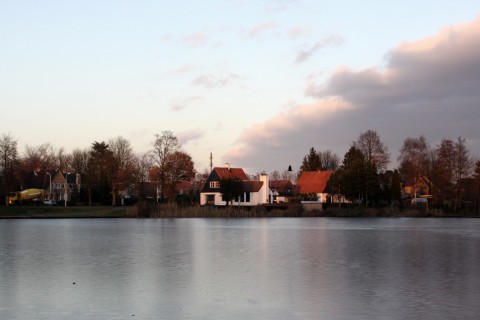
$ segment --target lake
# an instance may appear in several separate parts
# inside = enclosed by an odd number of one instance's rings
[[[260,218],[250,219],[98,219],[0,220],[0,319],[103,319],[365,319],[478,319],[480,314],[480,219],[374,218]]]

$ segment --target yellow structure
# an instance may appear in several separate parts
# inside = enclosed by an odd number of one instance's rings
[[[45,190],[41,189],[24,189],[26,190],[19,191],[12,193],[12,195],[8,197],[8,204],[10,205],[17,204],[36,203],[41,204],[45,197]]]

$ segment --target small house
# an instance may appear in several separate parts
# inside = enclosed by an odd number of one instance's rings
[[[223,180],[231,179],[239,181],[241,184],[241,191],[236,198],[231,201],[231,205],[236,206],[256,206],[272,202],[272,192],[269,186],[268,175],[262,174],[259,180],[250,180],[242,168],[232,168],[228,166],[226,167],[215,167],[210,174],[200,191],[200,204],[205,205],[226,206],[227,202],[224,198],[221,191],[221,184]]]

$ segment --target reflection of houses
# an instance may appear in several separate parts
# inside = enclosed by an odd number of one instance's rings
[[[58,173],[54,176],[52,178],[50,186],[46,190],[49,194],[49,198],[58,201],[64,201],[66,196],[68,202],[72,200],[72,194],[80,192],[80,186],[81,180],[79,174],[66,174],[66,178],[61,172],[56,172]]]
[[[267,175],[262,174],[259,180],[249,180],[243,169],[239,168],[221,167],[215,167],[210,174],[200,191],[200,205],[211,205],[224,206],[228,203],[222,199],[222,195],[220,187],[221,181],[227,179],[233,179],[241,181],[243,190],[243,193],[230,203],[233,205],[248,206],[253,206],[270,203],[272,199],[272,193],[269,187],[269,180]]]
[[[294,187],[293,183],[289,180],[273,180],[275,181],[270,181],[270,189],[272,190],[273,198],[273,202],[276,203],[282,203],[289,202],[289,198],[291,198],[294,194]]]

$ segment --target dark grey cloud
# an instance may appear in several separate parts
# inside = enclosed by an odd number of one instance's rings
[[[473,22],[449,28],[430,38],[400,45],[388,54],[385,69],[374,68],[356,71],[343,68],[336,71],[324,85],[316,85],[309,82],[306,92],[309,96],[315,98],[316,102],[309,105],[298,105],[264,122],[246,129],[238,139],[237,144],[225,157],[232,163],[258,170],[281,170],[291,164],[298,168],[303,157],[312,145],[318,150],[331,149],[342,157],[359,134],[369,129],[376,130],[392,154],[392,166],[396,165],[395,159],[405,138],[424,135],[433,147],[445,138],[465,137],[472,153],[479,149],[480,135],[479,125],[480,113],[480,40],[480,17]]]

